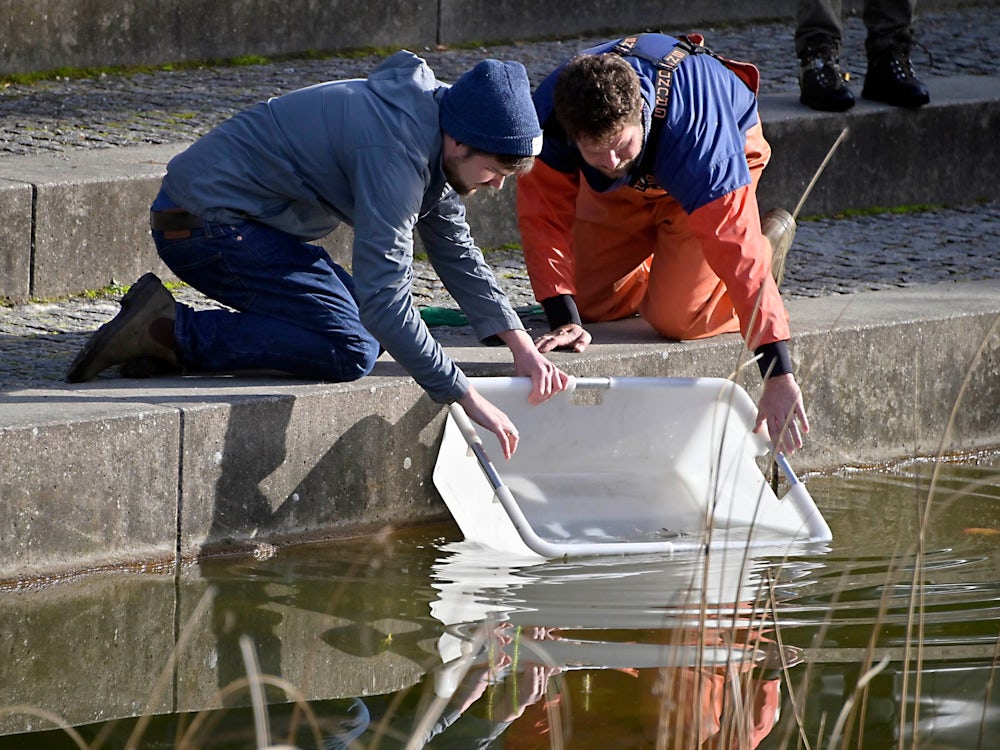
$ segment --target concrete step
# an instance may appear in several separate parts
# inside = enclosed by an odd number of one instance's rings
[[[793,208],[837,137],[846,127],[847,135],[802,208],[803,213],[827,215],[843,211],[918,204],[963,204],[1000,196],[1000,77],[961,76],[928,79],[932,103],[914,112],[861,100],[846,114],[817,113],[800,106],[794,93],[762,96],[761,113],[774,156],[761,181],[759,201],[763,209],[776,206]],[[0,230],[0,295],[16,301],[77,293],[116,282],[127,284],[149,269],[170,277],[156,256],[148,237],[148,209],[168,161],[185,143],[76,151],[64,154],[0,157],[0,208],[7,219]],[[502,192],[474,195],[469,202],[469,220],[478,243],[485,248],[519,242],[514,206],[516,186],[510,183]],[[351,230],[343,226],[322,242],[336,259],[349,266]]]
[[[174,564],[210,551],[252,551],[258,543],[330,537],[376,526],[442,517],[445,511],[430,481],[444,414],[394,362],[384,356],[371,376],[350,384],[322,384],[256,377],[177,377],[146,381],[102,379],[89,383],[5,390],[0,409],[0,581],[125,564]],[[1000,279],[791,300],[794,357],[814,430],[792,464],[800,471],[879,463],[899,458],[974,451],[1000,445]],[[584,354],[554,353],[553,360],[576,376],[731,376],[738,368],[743,348],[737,335],[684,343],[663,341],[640,319],[593,326],[594,343]],[[441,329],[435,334],[470,376],[511,375],[506,350],[480,346],[467,331]],[[753,396],[759,394],[759,377],[752,366],[738,377]],[[524,435],[521,450],[545,450]]]

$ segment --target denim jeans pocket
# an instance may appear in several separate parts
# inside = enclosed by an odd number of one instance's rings
[[[256,265],[243,251],[243,237],[239,226],[216,224],[206,224],[204,230],[194,229],[190,237],[181,239],[165,239],[160,232],[153,231],[153,237],[160,257],[181,280],[197,289],[207,296],[237,309],[247,309],[253,302],[255,294],[243,278],[243,269],[247,264]]]
[[[159,255],[175,273],[185,269],[193,268],[217,261],[231,243],[240,241],[241,237],[238,227],[230,225],[209,225],[202,229],[192,229],[189,237],[178,239],[165,237],[162,231],[152,230],[152,236]]]

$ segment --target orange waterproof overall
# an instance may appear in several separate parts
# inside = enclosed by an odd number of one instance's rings
[[[752,182],[687,214],[664,190],[626,187],[600,194],[591,189],[581,175],[559,172],[539,160],[531,172],[518,178],[517,205],[525,258],[534,293],[539,301],[562,294],[573,295],[584,322],[616,320],[638,313],[664,337],[677,340],[696,339],[740,330],[750,349],[790,338],[787,314],[771,274],[769,241],[762,235],[756,196],[757,182],[772,153],[759,122],[747,131],[745,149]]]

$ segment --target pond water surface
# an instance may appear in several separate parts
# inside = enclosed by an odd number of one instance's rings
[[[338,543],[258,550],[257,558],[211,558],[171,575],[97,576],[36,591],[0,592],[7,620],[2,671],[9,735],[0,739],[0,748],[254,748],[261,738],[302,748],[763,748],[994,748],[1000,733],[1000,691],[995,686],[1000,638],[1000,455],[988,454],[947,462],[915,462],[877,471],[848,471],[805,479],[834,532],[831,544],[771,555],[765,550],[697,556],[610,558],[546,562],[513,560],[462,541],[452,525],[444,524]],[[100,720],[73,720],[78,703],[90,711]],[[61,590],[40,615],[38,600]],[[49,730],[56,715],[74,727]]]

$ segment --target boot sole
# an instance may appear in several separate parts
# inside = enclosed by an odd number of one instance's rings
[[[854,107],[856,102],[854,98],[850,98],[834,100],[821,100],[813,99],[808,97],[800,96],[799,102],[815,111],[830,112],[844,112]]]
[[[928,104],[930,100],[929,96],[925,97],[918,97],[908,100],[901,100],[873,93],[862,91],[862,97],[867,100],[887,104],[891,106],[907,109],[916,109]]]

